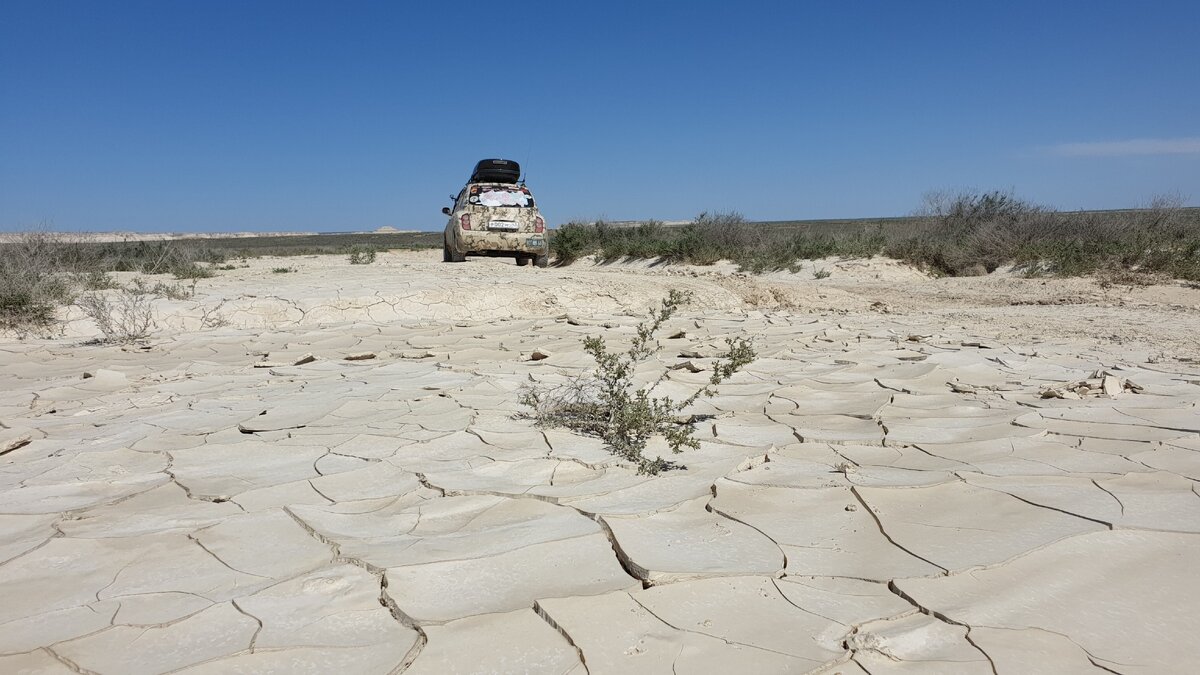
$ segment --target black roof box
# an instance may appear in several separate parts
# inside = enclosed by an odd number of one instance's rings
[[[506,183],[513,184],[517,183],[520,177],[520,165],[515,161],[503,159],[484,159],[477,163],[468,183]]]

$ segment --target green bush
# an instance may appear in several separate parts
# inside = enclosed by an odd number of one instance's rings
[[[376,261],[377,251],[374,247],[357,245],[350,248],[348,252],[349,253],[348,260],[350,264],[371,264]]]
[[[587,224],[573,221],[563,225],[556,230],[550,240],[551,253],[559,265],[567,265],[583,257],[595,253],[600,237],[608,232],[603,229],[604,224],[601,220],[594,224]]]
[[[633,380],[636,367],[662,350],[655,335],[678,309],[690,300],[690,295],[672,289],[658,310],[651,310],[650,320],[640,324],[631,346],[626,352],[611,352],[602,337],[586,337],[583,348],[597,363],[594,374],[571,381],[568,385],[552,389],[530,386],[522,390],[521,403],[531,409],[533,418],[543,426],[565,427],[580,433],[602,438],[613,453],[637,465],[639,473],[654,475],[674,465],[660,456],[652,459],[644,455],[648,441],[656,435],[664,437],[673,453],[680,453],[685,448],[699,448],[691,420],[683,418],[682,412],[702,397],[715,396],[717,386],[754,360],[756,355],[748,340],[741,338],[727,338],[728,353],[713,365],[713,372],[708,383],[683,400],[653,396],[654,388],[667,377],[665,372],[652,384],[634,388]]]
[[[851,221],[828,223],[748,223],[737,213],[721,214],[702,213],[690,224],[670,228],[654,221],[635,227],[617,227],[603,223],[569,223],[558,230],[550,242],[557,263],[563,266],[589,254],[607,262],[629,259],[652,259],[701,265],[729,259],[746,271],[757,272],[796,268],[797,261],[831,257],[862,258],[883,255],[911,263],[941,277],[985,274],[1010,264],[1031,274],[1078,276],[1116,267],[1143,271],[1188,280],[1200,280],[1200,209],[1185,210],[1179,197],[1156,198],[1146,208],[1126,211],[1062,213],[1025,201],[1007,192],[969,192],[928,194],[922,207],[912,218],[874,222]]]
[[[70,301],[73,294],[73,281],[63,269],[62,246],[56,235],[43,231],[27,232],[15,240],[0,245],[0,330],[12,331],[22,336],[47,329],[53,325],[56,319],[55,307]]]

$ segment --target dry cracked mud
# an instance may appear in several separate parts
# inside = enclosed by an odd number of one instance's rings
[[[59,339],[0,342],[0,672],[97,673],[235,672],[460,673],[1145,673],[1184,672],[1200,660],[1200,364],[1200,291],[1184,287],[1102,288],[1087,280],[932,279],[889,261],[821,261],[832,276],[814,281],[810,270],[753,277],[729,269],[625,265],[536,270],[488,259],[448,266],[426,252],[381,254],[376,265],[349,266],[341,256],[289,260],[296,273],[273,276],[267,259],[199,283],[193,300],[156,302],[159,329],[144,346],[91,345],[93,326],[75,316]],[[597,440],[537,427],[517,414],[517,390],[526,382],[554,382],[589,367],[580,339],[601,333],[614,345],[628,339],[644,311],[672,287],[693,291],[695,303],[673,319],[651,372],[673,365],[666,389],[683,392],[703,381],[726,336],[751,337],[760,357],[697,409],[701,447],[680,457],[686,468],[647,478],[617,460]]]

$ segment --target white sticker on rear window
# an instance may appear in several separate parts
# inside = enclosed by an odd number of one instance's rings
[[[518,207],[525,207],[529,205],[530,195],[518,191],[498,190],[483,191],[479,196],[479,203],[484,206],[495,207],[511,206]]]

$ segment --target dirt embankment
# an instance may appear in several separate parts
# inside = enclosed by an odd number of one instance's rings
[[[381,254],[374,265],[350,265],[343,255],[255,259],[197,284],[192,299],[157,302],[158,319],[168,329],[195,330],[210,325],[266,328],[283,325],[318,325],[350,321],[418,323],[424,321],[502,319],[598,312],[642,314],[672,287],[691,291],[697,308],[736,311],[777,311],[846,317],[888,314],[890,322],[911,326],[915,333],[945,325],[967,327],[975,334],[1019,341],[1114,343],[1135,346],[1160,357],[1200,358],[1200,287],[1177,281],[1145,286],[1107,283],[1091,278],[1060,279],[1026,278],[1008,272],[969,278],[935,278],[902,263],[889,259],[805,261],[796,271],[751,275],[726,262],[708,266],[654,264],[646,261],[601,264],[587,258],[567,267],[533,270],[502,259],[473,258],[462,264],[443,264],[436,251],[394,251]],[[67,336],[93,335],[95,328],[76,310],[67,310]],[[292,272],[271,273],[285,263]]]

